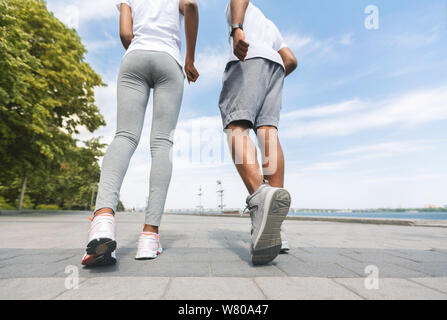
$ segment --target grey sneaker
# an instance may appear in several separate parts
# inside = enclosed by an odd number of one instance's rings
[[[281,225],[289,211],[291,202],[291,197],[288,191],[284,189],[274,188],[264,184],[252,195],[247,198],[247,203],[252,221],[252,233],[251,260],[254,265],[261,265],[266,264],[274,260],[278,255],[281,249],[282,242],[280,232]]]
[[[280,235],[281,233],[281,245],[280,254],[284,254],[288,252],[290,249],[288,241],[283,227],[281,229]]]

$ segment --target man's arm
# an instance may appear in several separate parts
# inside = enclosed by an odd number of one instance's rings
[[[180,10],[183,14],[185,18],[185,26],[186,48],[185,71],[189,83],[192,82],[196,82],[199,76],[199,74],[194,65],[195,59],[195,53],[198,30],[199,22],[198,6],[195,0],[180,0]]]
[[[287,47],[285,47],[279,51],[279,53],[283,61],[285,68],[285,73],[286,77],[290,74],[298,67],[298,63],[296,58],[292,51]]]
[[[125,49],[127,50],[130,45],[133,38],[134,37],[133,32],[133,24],[131,8],[126,4],[121,3],[120,8],[120,35],[121,41]]]
[[[235,56],[241,61],[245,61],[248,52],[249,44],[245,40],[245,32],[241,29],[237,29],[233,36],[233,48]],[[249,0],[231,0],[230,5],[232,21],[232,25],[238,24],[243,25],[245,17],[246,11],[250,2]]]

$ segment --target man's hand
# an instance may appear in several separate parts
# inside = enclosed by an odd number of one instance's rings
[[[196,82],[199,77],[199,73],[197,70],[194,65],[194,61],[192,60],[188,59],[185,61],[185,65],[184,69],[188,80],[188,83],[195,82]]]
[[[298,66],[298,63],[296,58],[293,52],[287,47],[285,47],[279,51],[279,53],[283,61],[285,69],[285,75],[286,77],[292,73]]]
[[[234,54],[239,60],[244,62],[248,52],[249,45],[250,44],[245,41],[245,34],[243,30],[239,28],[235,30],[233,37],[233,49]]]

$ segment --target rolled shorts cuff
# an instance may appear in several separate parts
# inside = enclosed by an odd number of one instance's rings
[[[236,111],[224,116],[222,116],[223,124],[223,128],[226,129],[232,123],[238,121],[248,121],[251,125],[251,127],[254,127],[254,121],[253,116],[250,112],[246,111]]]
[[[258,119],[256,121],[254,127],[254,129],[256,129],[263,126],[269,126],[274,127],[278,129],[279,124],[279,120],[278,117],[262,117],[264,118]]]

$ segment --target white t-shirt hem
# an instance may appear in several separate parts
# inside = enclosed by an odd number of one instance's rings
[[[173,57],[182,69],[184,68],[183,60],[182,56],[179,55],[177,51],[172,48],[168,46],[159,45],[155,44],[138,44],[132,45],[131,43],[131,45],[126,52],[124,56],[135,50],[157,51],[166,53]]]
[[[250,46],[246,59],[247,60],[255,58],[263,58],[269,60],[282,66],[283,70],[285,67],[282,59],[279,53],[275,51],[271,48],[267,47],[254,46]],[[230,57],[228,63],[235,61],[239,61],[239,59],[234,55],[232,51],[231,50]]]

